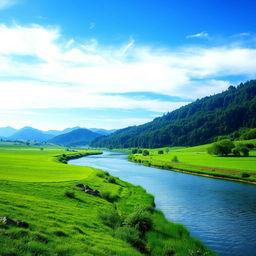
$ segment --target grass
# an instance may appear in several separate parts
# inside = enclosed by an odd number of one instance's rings
[[[166,152],[166,148],[156,149],[150,149],[150,156],[144,156],[141,154],[137,154],[131,155],[130,160],[141,163],[150,166],[150,165],[166,169],[173,169],[180,170],[197,173],[198,174],[207,174],[218,177],[230,178],[238,180],[238,179],[247,181],[252,182],[256,182],[256,150],[252,150],[249,157],[235,157],[231,156],[227,157],[221,157],[207,154],[206,149],[212,144],[203,145],[194,147],[187,147],[189,148],[181,147],[169,148],[169,152]],[[235,143],[252,143],[256,144],[256,140],[241,141]],[[158,154],[158,150],[163,150],[165,154]],[[172,160],[176,157],[178,161]],[[245,173],[249,175],[245,175]]]
[[[188,231],[181,225],[168,222],[161,212],[153,209],[154,200],[152,196],[146,193],[144,189],[138,186],[134,186],[115,178],[116,183],[106,182],[111,176],[107,173],[93,168],[68,165],[63,163],[63,154],[65,154],[64,160],[96,152],[81,150],[74,153],[66,152],[64,148],[58,147],[45,147],[43,151],[40,148],[9,143],[0,143],[0,217],[6,216],[29,223],[29,228],[25,229],[9,225],[0,224],[0,255],[4,256],[11,255],[15,256],[40,255],[107,255],[134,256],[143,254],[160,256],[169,255],[167,250],[172,250],[179,256],[196,255],[214,255],[211,251],[204,247],[201,242],[190,237]],[[150,210],[147,215],[152,221],[153,225],[142,237],[139,231],[132,232],[135,227],[130,227],[128,220],[133,217],[139,206]],[[78,183],[82,183],[100,191],[106,198],[97,197],[84,193],[80,188],[75,186]],[[124,219],[128,225],[124,227]]]

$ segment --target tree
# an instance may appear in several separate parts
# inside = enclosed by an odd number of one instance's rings
[[[163,150],[159,150],[158,153],[159,154],[164,154]]]
[[[132,154],[137,154],[138,153],[138,149],[132,149]]]
[[[175,156],[172,158],[172,162],[177,162],[175,163],[179,162],[178,158],[179,157]]]
[[[149,155],[149,151],[145,149],[144,149],[142,154],[144,155],[142,156],[148,156]]]
[[[241,153],[242,155],[246,157],[249,156],[249,151],[248,147],[244,144],[241,144],[241,143],[237,145],[235,149]]]
[[[256,128],[252,128],[254,129],[251,129],[243,134],[242,134],[241,138],[247,140],[256,138]]]
[[[233,148],[235,148],[235,146],[233,142],[228,139],[224,139],[224,140],[219,141],[212,144],[212,146],[207,149],[208,153],[211,154],[222,156],[226,156],[231,153]]]

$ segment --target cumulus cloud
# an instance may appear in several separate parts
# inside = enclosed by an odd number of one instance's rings
[[[0,84],[1,92],[4,96],[0,103],[0,108],[10,109],[31,108],[75,108],[79,107],[98,108],[145,109],[158,112],[167,112],[186,104],[190,100],[185,100],[181,102],[170,102],[158,100],[136,99],[118,95],[103,95],[106,93],[147,92],[158,93],[185,98],[198,98],[223,91],[228,87],[229,81],[222,77],[237,75],[247,77],[252,77],[256,75],[256,49],[233,46],[211,47],[188,47],[176,49],[162,49],[153,47],[137,45],[134,39],[121,46],[102,46],[95,38],[85,42],[79,42],[73,39],[65,38],[57,27],[46,27],[35,25],[26,27],[17,25],[10,26],[0,25],[0,78],[5,78]],[[31,57],[36,60],[32,64]]]
[[[185,37],[189,39],[192,38],[207,38],[209,36],[207,32],[201,32],[199,33],[188,35]]]

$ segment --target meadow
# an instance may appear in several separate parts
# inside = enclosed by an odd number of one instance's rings
[[[143,188],[127,183],[100,170],[88,167],[73,166],[65,164],[68,159],[100,153],[96,151],[80,150],[69,152],[65,148],[50,146],[40,147],[0,142],[0,218],[5,216],[27,222],[30,228],[23,228],[7,224],[0,223],[0,255],[6,256],[41,255],[121,255],[125,256],[132,255],[179,255],[183,256],[204,255],[215,255],[209,249],[205,248],[201,242],[191,237],[184,226],[167,221],[162,213],[154,208],[154,199],[152,195],[147,194]],[[99,191],[101,196],[97,197],[83,192],[80,188],[75,186],[77,183],[85,184]]]
[[[250,151],[249,157],[245,157],[241,156],[237,157],[231,156],[223,157],[212,155],[207,154],[207,148],[211,146],[211,144],[202,145],[193,147],[175,147],[167,148],[149,149],[149,156],[144,156],[141,154],[134,154],[130,156],[130,160],[141,163],[146,165],[150,165],[166,169],[173,169],[177,170],[190,172],[196,174],[209,175],[217,177],[228,178],[245,181],[252,182],[256,182],[256,149]],[[256,144],[256,140],[239,141],[235,143],[251,143]],[[176,155],[178,161],[173,161],[173,159]],[[159,154],[159,151],[163,151],[163,154]]]

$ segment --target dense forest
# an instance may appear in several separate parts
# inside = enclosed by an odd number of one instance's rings
[[[216,136],[218,136],[232,133],[244,127],[251,128],[256,127],[256,80],[252,80],[245,83],[242,83],[236,87],[232,85],[224,92],[211,96],[203,98],[157,118],[150,122],[143,125],[135,126],[122,129],[110,135],[96,138],[90,145],[94,147],[122,148],[137,147],[153,148],[167,146],[190,146],[208,143],[213,141]]]

